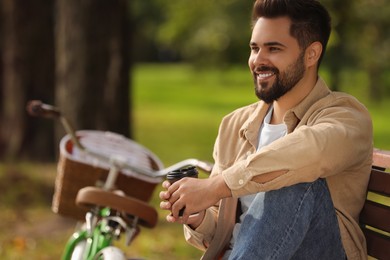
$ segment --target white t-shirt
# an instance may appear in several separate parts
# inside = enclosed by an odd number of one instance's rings
[[[280,124],[274,125],[270,124],[271,119],[273,111],[273,107],[271,106],[264,120],[259,132],[259,140],[257,150],[260,150],[261,148],[270,144],[274,141],[286,135],[287,133],[287,128],[286,124]],[[234,243],[236,239],[240,229],[241,223],[246,215],[249,208],[252,202],[256,195],[264,197],[264,192],[260,192],[260,193],[244,196],[240,198],[239,197],[241,208],[242,213],[239,218],[239,222],[235,224],[233,231],[232,238],[230,242],[230,248],[233,248]],[[228,258],[232,250],[228,250],[224,255],[223,259],[228,259]]]

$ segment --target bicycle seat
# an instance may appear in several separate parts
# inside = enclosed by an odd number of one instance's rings
[[[76,205],[89,209],[96,206],[108,207],[127,214],[138,217],[140,225],[150,228],[154,228],[157,223],[158,218],[158,214],[156,210],[145,202],[138,199],[126,196],[116,193],[112,191],[106,191],[100,188],[96,187],[88,186],[90,187],[85,187],[79,190],[76,199]]]

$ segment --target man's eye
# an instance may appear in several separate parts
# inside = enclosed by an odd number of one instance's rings
[[[282,50],[280,48],[276,47],[270,47],[269,50],[271,52],[276,52]]]
[[[258,52],[259,50],[259,48],[257,47],[251,47],[251,51],[254,52]]]

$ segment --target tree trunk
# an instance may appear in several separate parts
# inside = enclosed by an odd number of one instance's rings
[[[93,129],[114,131],[129,136],[129,75],[127,17],[127,0],[121,0],[57,0],[56,53],[56,104],[71,122],[75,129]],[[64,135],[64,130],[60,127],[56,130],[57,140]]]
[[[47,160],[53,157],[53,126],[48,122],[41,122],[28,117],[25,108],[26,100],[37,98],[42,99],[47,102],[53,102],[54,63],[53,22],[53,1],[38,0],[34,1],[10,0],[1,0],[2,18],[2,73],[1,116],[1,125],[0,142],[2,146],[3,158],[14,159],[23,157]]]

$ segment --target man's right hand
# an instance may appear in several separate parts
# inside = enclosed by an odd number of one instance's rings
[[[178,218],[173,217],[172,213],[170,211],[169,213],[166,217],[167,222],[174,223],[178,222],[177,223],[186,224],[190,226],[192,229],[196,229],[202,222],[205,215],[205,211],[201,211],[201,212],[194,214],[190,215],[187,220],[186,223],[183,222],[183,218],[182,217],[178,217]],[[161,191],[159,195],[160,199],[162,200],[160,203],[160,207],[161,209],[171,211],[171,207],[172,207],[171,203],[169,201],[169,197],[170,199],[171,195],[168,191],[169,186],[172,185],[167,181],[162,182],[162,187],[166,189],[165,191]]]

